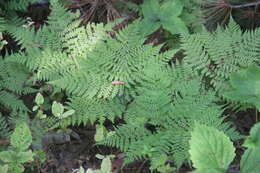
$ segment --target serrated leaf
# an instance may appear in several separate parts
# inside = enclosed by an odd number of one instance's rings
[[[58,117],[62,116],[60,115],[63,114],[64,110],[64,106],[62,104],[55,101],[54,101],[52,105],[52,112],[54,116]]]
[[[8,151],[4,151],[0,152],[0,160],[1,160],[6,163],[10,163],[13,162],[14,159],[16,154],[15,152],[11,150],[6,150]]]
[[[2,165],[4,166],[0,166],[0,173],[7,173],[8,171],[8,165]]]
[[[112,165],[110,157],[106,157],[102,160],[101,167],[101,171],[107,173],[111,173],[112,169]]]
[[[38,105],[40,105],[44,103],[44,98],[41,93],[37,93],[35,100],[35,103]]]
[[[191,134],[190,147],[189,154],[190,152],[192,162],[193,162],[194,167],[200,170],[201,169],[221,169],[226,170],[234,158],[235,156],[235,152],[234,154],[235,149],[232,143],[228,137],[222,132],[212,127],[210,127],[203,125],[196,124],[194,129]]]
[[[170,17],[166,20],[162,20],[162,22],[163,28],[164,28],[170,32],[170,33],[174,35],[175,34],[183,34],[188,33],[188,29],[185,23],[178,17],[170,16],[172,17]]]
[[[250,134],[245,141],[243,145],[244,146],[248,148],[258,148],[256,147],[260,148],[260,123],[255,124],[252,128],[251,127]]]
[[[232,74],[230,78],[230,83],[233,89],[225,93],[224,94],[225,97],[232,100],[251,104],[257,107],[258,110],[260,110],[260,68],[259,68],[255,66],[251,66],[246,69],[236,73]]]
[[[32,138],[30,130],[28,126],[25,122],[21,122],[21,123],[17,125],[12,135],[11,136],[11,142],[10,142],[12,146],[20,151],[24,151],[28,149],[32,142]]]
[[[32,152],[33,151],[28,151],[26,152],[21,152],[17,153],[17,157],[16,155],[17,159],[17,163],[21,163],[21,164],[26,162],[33,161],[33,156],[34,156]]]
[[[260,148],[257,148],[253,149],[247,149],[243,155],[241,159],[240,168],[240,172],[243,173],[259,173],[260,171]]]
[[[160,15],[163,14],[163,16],[159,17],[163,19],[167,14],[169,18],[169,16],[174,16],[176,17],[182,14],[183,8],[184,7],[183,4],[182,0],[170,0],[165,2],[161,5],[160,10]]]
[[[9,172],[12,173],[23,173],[25,169],[24,169],[23,165],[19,164],[10,164],[9,167]]]

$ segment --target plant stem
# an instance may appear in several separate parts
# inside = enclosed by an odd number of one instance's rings
[[[253,2],[239,5],[230,5],[232,4],[229,5],[231,9],[232,8],[236,9],[239,8],[243,8],[247,7],[260,5],[260,1],[255,1],[257,2]]]

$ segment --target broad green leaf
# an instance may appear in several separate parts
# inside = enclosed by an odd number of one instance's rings
[[[6,164],[7,165],[0,166],[0,173],[7,173],[8,171],[8,165]]]
[[[179,17],[172,16],[167,19],[169,20],[162,20],[162,22],[163,28],[164,28],[170,32],[172,33],[170,34],[175,34],[188,33],[188,29],[186,25]]]
[[[232,74],[230,78],[230,83],[233,89],[228,92],[224,93],[224,96],[231,100],[238,101],[251,104],[257,107],[258,110],[260,110],[260,68],[259,68],[255,66],[252,66],[248,68],[239,72]]]
[[[16,159],[17,157],[17,163],[21,163],[21,164],[26,162],[33,161],[33,156],[34,156],[32,152],[33,151],[29,151],[25,152],[21,152],[17,153]]]
[[[62,104],[55,101],[54,101],[52,105],[52,112],[54,116],[58,117],[62,116],[61,115],[64,111],[64,106]]]
[[[105,138],[105,134],[106,136],[107,132],[106,128],[102,125],[97,125],[96,128],[96,132],[94,138],[96,142],[99,142],[104,140]]]
[[[43,104],[44,102],[44,98],[41,93],[37,93],[35,100],[36,104],[39,105]]]
[[[12,135],[11,136],[11,143],[12,147],[14,147],[20,151],[24,151],[28,149],[32,142],[32,138],[30,130],[28,126],[25,122],[21,122],[21,123],[17,125]]]
[[[159,19],[156,21],[152,21],[147,19],[143,19],[142,21],[141,30],[143,35],[146,36],[150,35],[151,34],[160,28],[161,24],[161,21]]]
[[[240,172],[243,173],[259,173],[260,171],[260,148],[257,148],[253,149],[247,149],[243,155],[241,159],[240,168]]]
[[[193,171],[192,173],[223,173],[223,171],[218,169],[213,169],[207,168],[209,169],[201,169]]]
[[[149,18],[147,19],[154,20],[152,19],[156,16],[158,16],[158,11],[160,7],[159,1],[157,0],[145,0],[143,4],[141,5],[142,11],[144,18]]]
[[[105,173],[111,173],[112,169],[112,165],[110,157],[106,157],[102,160],[101,167],[101,171]]]
[[[182,14],[183,8],[184,7],[183,4],[182,0],[170,0],[165,2],[161,5],[160,9],[160,13],[158,14],[163,15],[159,18],[163,18],[162,19],[167,16],[170,17],[168,16],[173,16],[177,17]]]
[[[252,128],[251,127],[250,134],[245,141],[243,145],[244,146],[248,148],[255,148],[259,147],[260,149],[260,123],[255,124]]]
[[[9,167],[9,169],[8,169],[10,173],[23,173],[25,169],[24,169],[23,165],[19,164],[10,164]]]
[[[66,117],[70,116],[75,113],[75,110],[71,109],[72,110],[69,110],[63,113],[60,117],[61,118],[68,118]]]
[[[4,151],[0,152],[0,160],[1,160],[6,163],[10,163],[13,162],[16,154],[15,152],[11,150],[6,150],[8,151]]]
[[[201,169],[221,169],[226,170],[234,158],[235,156],[235,152],[234,154],[235,149],[232,143],[228,137],[222,132],[212,127],[210,127],[203,125],[196,124],[194,129],[191,134],[190,147],[189,154],[190,152],[192,162],[193,162],[194,167],[200,170]]]

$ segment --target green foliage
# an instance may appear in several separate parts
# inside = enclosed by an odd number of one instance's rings
[[[193,165],[196,169],[201,170],[205,170],[211,168],[218,170],[227,170],[228,167],[230,163],[231,163],[235,156],[235,150],[232,143],[229,139],[224,133],[219,131],[212,127],[208,127],[204,125],[202,125],[196,124],[192,133],[191,132],[190,148],[189,152],[191,156],[191,160],[193,161]]]
[[[243,146],[247,147],[248,148],[260,148],[260,123],[257,123],[259,124],[255,124],[251,129],[250,132],[250,136],[248,137],[247,138],[244,143]]]
[[[228,137],[223,133],[214,128],[201,125],[197,124],[192,132],[192,136],[190,142],[190,151],[191,159],[195,168],[198,168],[193,173],[207,173],[212,172],[221,173],[226,172],[235,155],[234,153],[235,149]],[[259,165],[260,157],[260,149],[257,143],[250,142],[252,144],[248,145],[251,140],[254,139],[259,142],[260,137],[255,135],[257,130],[258,132],[260,123],[258,123],[250,130],[250,134],[245,141],[244,146],[249,147],[244,153],[241,159],[240,165],[240,169],[241,173],[257,173],[260,169]]]
[[[260,148],[258,147],[254,149],[250,149],[250,148],[246,150],[241,159],[240,168],[241,173],[258,173],[260,169],[260,164],[259,166],[260,158]],[[258,139],[259,141],[259,138]]]
[[[185,72],[179,70],[182,68],[171,69],[167,70],[161,66],[159,62],[155,63],[149,62],[144,71],[142,76],[143,80],[137,88],[137,95],[132,103],[128,106],[127,113],[125,118],[126,124],[117,127],[114,133],[108,136],[102,144],[119,148],[119,149],[127,154],[126,163],[145,158],[153,160],[162,155],[172,155],[176,165],[180,167],[184,161],[189,160],[189,152],[188,154],[190,134],[195,122],[198,122],[218,129],[222,131],[233,139],[238,139],[239,135],[231,128],[229,123],[223,123],[225,117],[222,116],[222,112],[219,106],[214,103],[216,99],[213,92],[209,92],[200,87],[200,81],[197,79],[191,80],[189,76],[185,76]],[[149,126],[154,127],[153,133],[146,127]]]
[[[25,10],[29,4],[33,3],[34,2],[38,0],[8,0],[0,2],[0,5],[3,6],[4,10],[12,11],[17,10]]]
[[[240,29],[238,25],[231,19],[229,25],[225,28],[218,27],[216,31],[211,33],[206,31],[202,33],[190,35],[183,35],[181,41],[182,42],[181,49],[183,49],[186,56],[183,60],[186,68],[191,68],[202,76],[204,80],[220,92],[227,86],[227,82],[230,78],[230,75],[234,72],[239,71],[241,67],[243,68],[259,63],[259,49],[258,45],[260,41],[258,36],[260,31],[260,29],[256,29],[255,31],[247,31],[243,33]]]
[[[143,19],[142,24],[147,27],[142,27],[143,34],[146,36],[149,35],[157,30],[161,27],[168,31],[172,34],[187,34],[189,31],[189,26],[192,26],[193,22],[191,22],[196,20],[195,14],[192,12],[187,10],[186,7],[191,5],[193,3],[188,0],[184,1],[180,0],[165,0],[161,2],[162,1],[154,0],[147,0],[142,4],[141,9],[143,15]],[[191,27],[197,31],[201,25]],[[193,9],[189,8],[189,10]]]
[[[259,87],[260,81],[260,69],[255,66],[251,66],[234,74],[231,74],[230,79],[231,88],[230,91],[225,92],[224,95],[227,99],[237,102],[250,104],[254,106],[259,110],[260,110],[260,100],[259,102],[260,96],[260,91]]]
[[[24,170],[23,164],[30,161],[33,161],[33,155],[32,151],[28,149],[32,142],[32,138],[31,133],[29,128],[25,122],[21,122],[23,123],[18,124],[15,129],[11,136],[10,143],[10,149],[0,152],[0,160],[1,160],[6,164],[8,164],[8,172],[13,173],[22,173]]]

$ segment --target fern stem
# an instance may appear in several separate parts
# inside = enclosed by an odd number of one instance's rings
[[[231,6],[229,7],[235,9],[248,7],[253,6],[255,6],[260,5],[260,1],[255,1],[257,2],[253,2],[239,5],[230,5],[232,4],[228,5]]]

